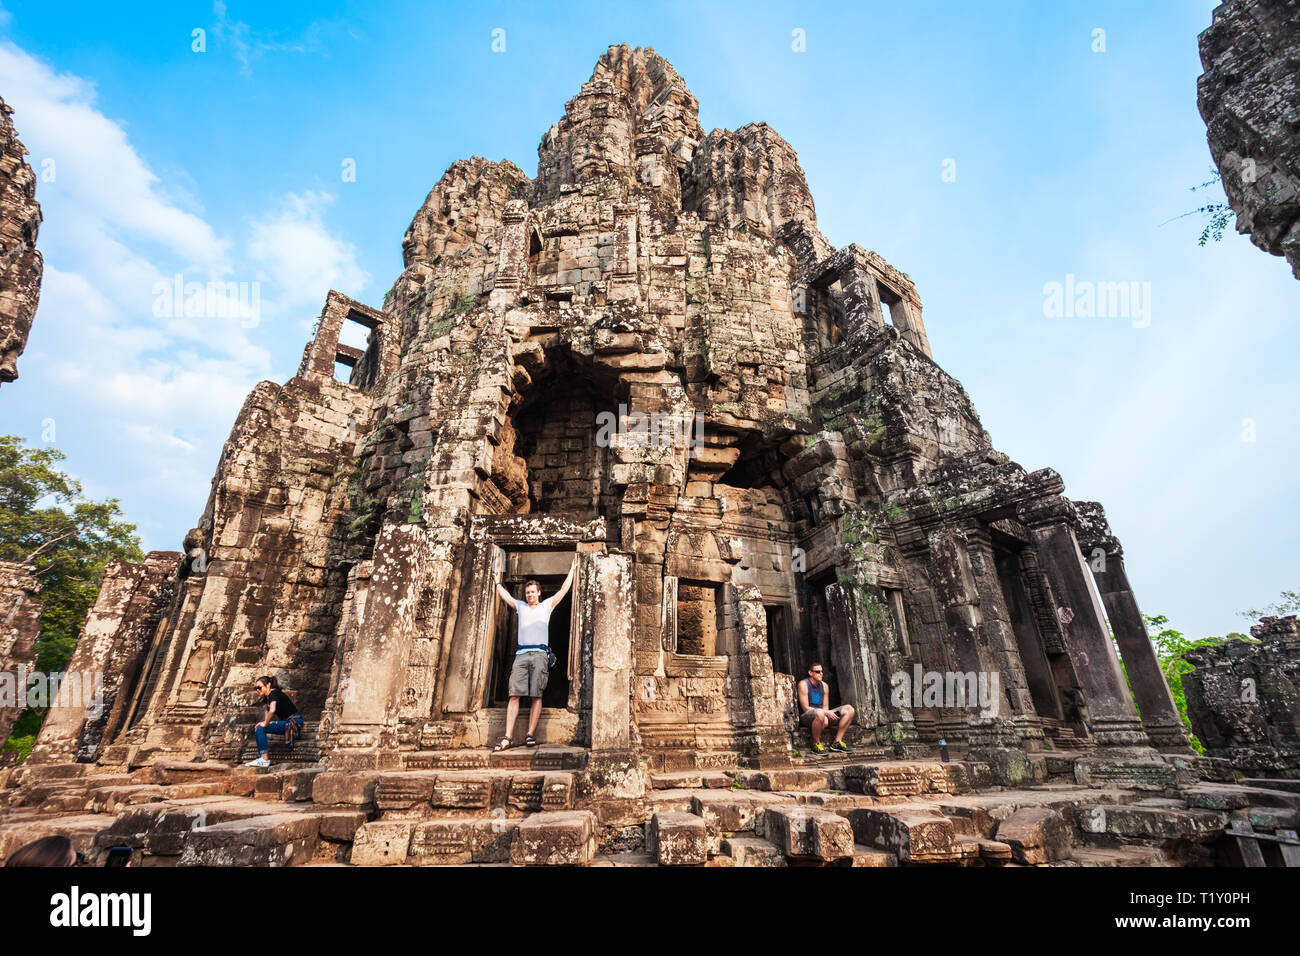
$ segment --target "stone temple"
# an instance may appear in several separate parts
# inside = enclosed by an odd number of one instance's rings
[[[1026,471],[995,449],[964,389],[935,362],[918,292],[909,276],[858,244],[835,250],[818,230],[813,200],[793,148],[765,123],[704,133],[685,82],[654,50],[613,46],[541,141],[534,179],[509,162],[457,160],[429,193],[402,240],[404,269],[378,309],[331,291],[295,378],[254,388],[225,443],[205,511],[178,551],[112,566],[68,670],[103,674],[103,707],[54,706],[28,761],[0,789],[0,852],[58,825],[103,847],[126,841],[162,862],[587,862],[593,859],[711,864],[1205,861],[1232,811],[1262,803],[1294,818],[1300,793],[1235,787],[1228,767],[1189,748],[1100,504],[1070,500],[1056,471]],[[514,617],[495,596],[498,582],[518,595],[526,578],[555,591],[577,554],[577,583],[551,621],[552,669],[536,748],[488,753],[502,732]],[[815,760],[797,720],[795,683],[815,660],[824,663],[834,703],[855,706],[854,757]],[[292,751],[273,745],[271,773],[237,766],[254,755],[252,680],[274,674],[307,716],[307,734]],[[193,832],[184,821],[201,798],[218,824]],[[369,330],[364,349],[339,342],[347,322]]]

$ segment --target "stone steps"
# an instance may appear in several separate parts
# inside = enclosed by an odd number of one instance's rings
[[[1044,864],[1053,867],[1147,867],[1170,866],[1160,849],[1155,847],[1141,846],[1107,847],[1081,846],[1072,849],[1069,856],[1062,860]]]
[[[86,776],[78,765],[25,768],[17,786],[2,791],[11,804],[0,825],[0,843],[30,833],[24,843],[69,820],[79,839],[101,856],[112,845],[128,845],[143,852],[150,865],[300,865],[350,862],[357,865],[872,866],[1138,865],[1148,859],[1165,866],[1186,863],[1218,837],[1230,815],[1261,829],[1293,829],[1300,793],[1201,783],[1171,796],[1054,781],[1014,789],[991,788],[980,762],[845,758],[767,769],[680,770],[651,774],[646,795],[628,801],[620,814],[599,818],[578,804],[582,770],[537,769],[587,761],[581,748],[553,747],[495,755],[479,750],[417,752],[433,766],[422,769],[345,771],[293,766],[261,770],[208,762],[164,762],[132,772]],[[1280,806],[1262,807],[1249,802],[1256,797]]]

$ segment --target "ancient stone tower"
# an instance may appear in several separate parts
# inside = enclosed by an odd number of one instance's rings
[[[26,150],[18,139],[11,119],[12,109],[0,98],[0,382],[12,382],[18,377],[17,359],[24,349],[38,304],[43,264],[42,255],[35,247],[42,216],[35,197],[36,176],[25,158]]]
[[[225,446],[205,511],[179,552],[153,552],[143,565],[114,564],[69,670],[105,670],[107,701],[98,718],[56,707],[30,760],[133,767],[164,760],[247,758],[255,677],[275,674],[307,715],[310,733],[296,755],[337,769],[446,767],[500,735],[513,620],[494,593],[534,577],[550,592],[579,555],[578,584],[551,624],[558,661],[546,694],[541,739],[568,745],[609,794],[634,793],[643,770],[780,765],[804,744],[795,719],[794,684],[814,659],[825,662],[834,702],[856,705],[859,749],[906,756],[932,752],[940,737],[1013,780],[1043,747],[1186,750],[1186,741],[1125,575],[1122,553],[1097,504],[1070,502],[1055,471],[1026,472],[994,448],[963,388],[934,361],[917,290],[907,275],[856,244],[835,250],[819,232],[811,195],[792,147],[765,123],[704,133],[694,97],[669,63],[651,50],[613,46],[541,141],[535,179],[507,161],[457,160],[430,192],[403,239],[404,269],[377,310],[331,291],[295,378],[252,390]],[[339,344],[345,322],[370,330],[365,350]],[[1130,694],[1106,621],[1127,663]],[[975,705],[977,682],[993,696]]]

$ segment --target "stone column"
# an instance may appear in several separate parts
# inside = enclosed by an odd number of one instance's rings
[[[965,529],[973,576],[980,599],[986,634],[997,661],[999,676],[999,715],[1014,724],[1027,750],[1039,750],[1044,735],[1030,692],[1024,666],[997,570],[990,533],[985,525]],[[1014,702],[1014,712],[1008,712],[1008,701]]]
[[[584,582],[595,598],[592,648],[591,751],[626,750],[631,746],[630,686],[633,660],[633,582],[631,557],[624,554],[594,554],[582,560],[591,563]]]
[[[865,342],[873,332],[885,326],[881,311],[876,283],[869,271],[858,263],[850,260],[838,274],[843,296],[845,340],[851,342]]]
[[[789,740],[784,728],[776,694],[774,672],[767,642],[766,615],[758,588],[752,585],[727,584],[725,588],[726,601],[734,613],[739,632],[735,653],[731,655],[729,674],[747,682],[753,717],[752,726],[744,728],[756,752],[755,763],[762,767],[789,765]]]
[[[1153,745],[1162,752],[1193,754],[1184,725],[1174,702],[1125,571],[1121,545],[1111,532],[1101,506],[1094,502],[1074,502],[1081,522],[1078,537],[1081,550],[1090,567],[1118,645],[1144,727]]]
[[[889,692],[893,675],[906,672],[900,640],[893,630],[890,609],[882,602],[868,603],[866,594],[849,583],[835,582],[826,587],[827,610],[830,624],[831,653],[840,682],[839,694],[842,701],[852,704],[857,712],[856,723],[864,728],[876,728],[879,743],[915,744],[917,737],[912,715],[910,694],[900,705]]]
[[[635,300],[638,296],[637,255],[638,251],[636,206],[631,204],[617,204],[614,208],[615,241],[613,263],[607,294],[608,301]]]
[[[496,277],[489,299],[489,308],[498,311],[514,306],[527,281],[528,265],[528,207],[525,200],[513,199],[508,201],[503,217]]]
[[[597,801],[601,823],[625,825],[636,821],[648,781],[633,744],[630,695],[634,658],[633,602],[634,594],[633,558],[625,553],[580,552],[585,571],[580,576],[581,592],[574,597],[582,602],[584,618],[591,623],[590,668],[584,663],[583,673],[590,679],[590,753],[585,770],[577,776],[576,786],[586,800]]]
[[[396,721],[405,684],[404,672],[416,628],[415,615],[426,576],[428,542],[424,526],[416,524],[385,525],[377,537],[365,608],[358,625],[349,677],[354,691],[345,696],[335,729],[338,748],[330,757],[331,766],[350,769],[397,767],[396,748],[385,734]]]
[[[1068,500],[1054,496],[1024,503],[1018,508],[1020,518],[1030,529],[1033,545],[1059,604],[1057,611],[1068,651],[1084,694],[1090,729],[1097,744],[1115,746],[1149,746],[1105,624],[1104,612],[1093,587],[1074,532],[1075,510]]]
[[[933,585],[939,602],[944,609],[948,647],[958,672],[990,675],[998,671],[996,658],[989,644],[981,601],[965,538],[949,526],[932,530],[928,536]],[[959,711],[947,707],[941,708],[948,725],[955,716],[963,727],[972,747],[992,747],[1019,744],[1019,735],[1000,729],[997,718],[983,715],[978,708],[966,707]]]

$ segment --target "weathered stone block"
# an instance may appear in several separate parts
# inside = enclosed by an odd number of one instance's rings
[[[318,837],[318,820],[312,815],[282,813],[225,822],[195,830],[188,835],[177,865],[228,866],[283,866],[304,864],[310,861]]]
[[[748,792],[722,789],[692,792],[689,798],[689,808],[691,813],[701,818],[711,827],[720,833],[736,833],[754,830],[757,819],[766,807],[787,802],[782,795],[755,791]]]
[[[1046,807],[1025,807],[1016,811],[998,825],[996,833],[997,841],[1009,845],[1014,862],[1029,865],[1039,865],[1068,857],[1072,843],[1072,835],[1070,825],[1058,811]]]
[[[859,843],[869,847],[885,850],[895,855],[901,863],[953,862],[962,855],[956,845],[956,834],[951,820],[941,814],[914,810],[891,810],[884,808],[856,808],[848,812],[854,838]]]
[[[346,804],[361,806],[374,805],[375,793],[379,780],[384,774],[367,771],[328,771],[315,776],[312,787],[312,801],[319,806]]]
[[[764,837],[776,845],[787,857],[806,858],[828,861],[850,857],[853,852],[854,838],[849,822],[843,817],[830,811],[797,806],[784,805],[765,809],[762,817],[761,832],[756,829],[756,836]]]
[[[369,866],[401,865],[406,863],[412,839],[412,833],[415,825],[409,822],[372,821],[362,824],[355,832],[350,860],[354,865]]]
[[[510,861],[516,866],[561,865],[585,865],[591,862],[595,852],[595,816],[589,811],[539,812],[524,819],[515,833],[511,846]]]
[[[1226,814],[1209,810],[1175,810],[1158,807],[1095,805],[1078,808],[1078,829],[1089,834],[1110,834],[1115,836],[1144,839],[1181,840],[1204,842],[1216,839],[1221,835],[1226,824]]]
[[[721,852],[731,857],[736,867],[784,867],[788,865],[785,855],[780,848],[768,840],[750,836],[737,836],[722,840]]]
[[[672,812],[653,813],[648,829],[646,845],[648,851],[654,853],[660,865],[702,865],[708,858],[709,839],[705,820],[692,814]]]

